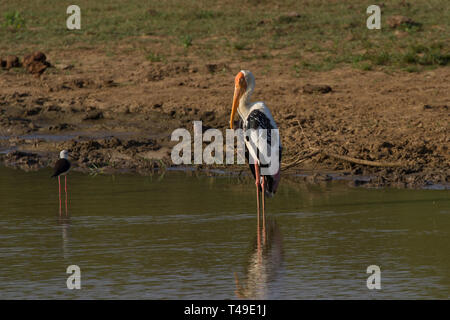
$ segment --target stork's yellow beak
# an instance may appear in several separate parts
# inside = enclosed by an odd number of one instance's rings
[[[236,77],[235,80],[235,88],[233,100],[232,109],[230,119],[230,128],[233,129],[233,125],[234,119],[237,109],[239,106],[239,101],[246,88],[246,83],[244,74],[241,72],[239,72]]]
[[[239,86],[235,87],[231,114],[230,121],[230,128],[233,129],[233,124],[235,115],[239,104],[239,100],[241,95],[241,89]]]

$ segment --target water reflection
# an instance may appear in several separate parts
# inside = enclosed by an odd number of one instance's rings
[[[273,287],[272,285],[275,281],[283,260],[282,239],[282,235],[278,225],[275,219],[271,217],[266,217],[264,215],[261,223],[258,216],[257,225],[256,242],[253,243],[251,252],[246,269],[246,276],[243,284],[235,271],[235,276],[236,288],[235,293],[237,297],[245,299],[267,299],[276,294],[276,292],[272,292]]]
[[[320,186],[286,180],[270,203],[270,213],[259,224],[255,215],[254,180],[231,177],[208,177],[201,175],[169,172],[164,176],[102,175],[92,176],[71,171],[69,216],[58,214],[58,196],[55,181],[48,178],[50,170],[29,173],[0,167],[0,259],[6,263],[0,263],[0,298],[11,299],[227,299],[240,297],[250,299],[391,299],[448,298],[450,283],[450,199],[448,191],[347,188],[346,182]],[[382,290],[367,290],[367,265],[378,264],[382,271]],[[82,290],[67,290],[67,267],[73,264],[79,265],[82,271]]]
[[[62,250],[64,259],[67,259],[69,256],[70,235],[69,231],[71,222],[70,220],[70,216],[68,215],[66,216],[59,216],[57,219],[57,225],[60,227],[62,236]]]

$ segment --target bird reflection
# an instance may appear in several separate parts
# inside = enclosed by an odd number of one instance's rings
[[[269,298],[270,290],[270,284],[275,280],[283,259],[282,246],[282,236],[279,228],[275,220],[269,217],[260,220],[258,216],[257,223],[257,229],[256,242],[253,247],[249,259],[249,263],[246,269],[246,278],[243,284],[240,281],[236,272],[235,275],[236,289],[235,293],[237,297],[245,299],[265,299]]]
[[[70,220],[70,216],[59,216],[57,220],[58,225],[61,227],[62,237],[62,245],[63,257],[66,258],[68,257],[69,251],[68,249],[70,240],[69,231],[71,221]]]

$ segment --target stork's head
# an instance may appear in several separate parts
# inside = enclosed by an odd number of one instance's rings
[[[252,93],[255,86],[255,79],[253,75],[250,71],[246,70],[242,70],[235,76],[235,87],[233,101],[231,114],[230,121],[230,128],[233,129],[233,124],[235,113],[239,106],[241,98],[245,95],[248,97]]]
[[[68,159],[68,151],[66,150],[62,150],[60,153],[60,158],[63,159]]]

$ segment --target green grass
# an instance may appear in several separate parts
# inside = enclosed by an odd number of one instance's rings
[[[154,53],[151,52],[146,55],[146,59],[152,62],[159,62],[163,61],[163,57],[155,53]]]
[[[5,12],[3,26],[4,27],[9,30],[13,30],[23,28],[25,25],[25,19],[24,19],[19,11],[11,11],[6,13]]]
[[[107,47],[109,52],[119,53],[115,47],[126,48],[129,43],[151,61],[171,60],[183,58],[188,55],[211,60],[224,58],[235,61],[244,61],[264,59],[286,60],[300,69],[323,71],[347,65],[364,70],[383,69],[420,70],[449,65],[450,1],[424,0],[407,1],[411,6],[405,6],[402,0],[387,1],[382,9],[382,30],[370,30],[366,29],[366,8],[374,2],[370,0],[313,1],[299,0],[276,1],[232,0],[225,3],[210,0],[158,1],[122,0],[98,1],[78,0],[77,4],[81,9],[81,30],[67,30],[66,25],[68,3],[55,0],[16,0],[2,3],[0,22],[0,55],[13,54],[20,55],[33,49],[48,50],[75,49]],[[419,23],[415,25],[402,25],[397,32],[384,23],[390,15],[404,15]],[[300,16],[289,14],[296,11]]]
[[[189,48],[192,44],[193,39],[192,38],[190,35],[184,35],[180,37],[181,42],[185,48]]]

